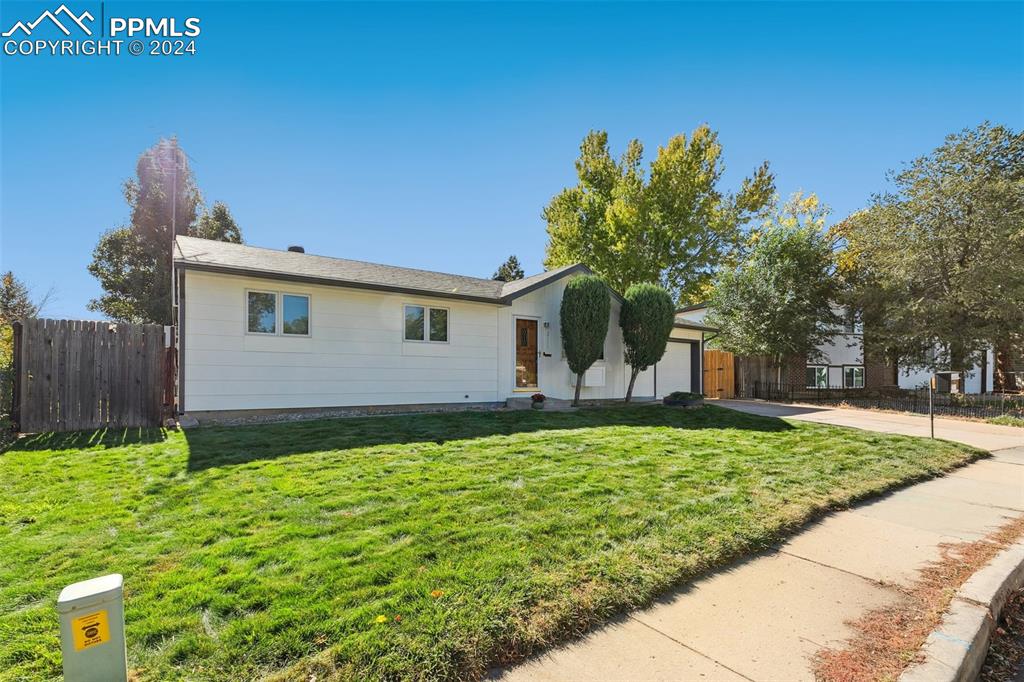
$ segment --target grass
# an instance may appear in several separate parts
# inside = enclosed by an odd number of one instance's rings
[[[138,679],[307,679],[469,678],[584,630],[618,612],[647,604],[670,587],[746,553],[765,548],[824,510],[957,466],[981,454],[956,444],[754,416],[714,407],[682,411],[655,405],[561,412],[528,411],[366,418],[171,432],[74,434],[23,439],[0,459],[0,679],[55,679],[61,674],[54,597],[68,583],[111,572],[125,574],[129,661]]]
[[[989,423],[1008,426],[1024,427],[1024,417],[1018,417],[1007,415],[985,420]]]

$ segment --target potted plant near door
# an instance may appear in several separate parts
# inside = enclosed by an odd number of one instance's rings
[[[534,409],[544,409],[544,405],[546,398],[545,394],[540,393],[536,393],[531,396],[531,407]]]

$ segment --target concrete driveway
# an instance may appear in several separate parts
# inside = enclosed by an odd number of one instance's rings
[[[867,611],[899,600],[898,586],[910,584],[925,563],[939,558],[940,543],[979,539],[1007,521],[1024,514],[1024,429],[938,418],[936,436],[992,450],[994,456],[962,468],[946,476],[918,484],[851,509],[826,516],[774,550],[720,570],[665,597],[654,607],[627,615],[578,641],[555,649],[514,668],[492,671],[491,678],[505,681],[620,680],[812,680],[812,656],[823,647],[838,645],[854,634],[846,623]],[[721,406],[766,415],[910,435],[928,435],[928,418],[861,410],[781,405],[749,401],[715,401]]]
[[[795,404],[791,405],[749,400],[715,400],[712,404],[755,414],[805,421],[810,421],[888,433],[927,437],[930,433],[929,417],[921,415],[885,412],[871,410]],[[935,421],[935,437],[960,442],[990,451],[1024,446],[1024,429],[963,420],[937,417]]]

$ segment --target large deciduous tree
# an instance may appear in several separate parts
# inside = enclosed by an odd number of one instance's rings
[[[610,295],[607,287],[598,276],[591,275],[581,275],[572,278],[567,284],[560,307],[560,330],[563,349],[570,369],[577,375],[573,405],[578,406],[584,374],[601,355],[608,330],[610,314]]]
[[[492,276],[493,280],[508,282],[523,279],[525,274],[516,255],[510,255],[508,259],[500,266]]]
[[[708,323],[722,329],[716,341],[726,350],[745,355],[766,355],[772,357],[780,384],[782,365],[787,357],[797,355],[813,359],[818,354],[817,347],[831,336],[840,319],[834,308],[839,296],[839,286],[835,274],[834,241],[823,228],[827,212],[814,195],[804,196],[797,194],[781,208],[774,211],[759,229],[752,232],[740,261],[719,273],[709,300]]]
[[[101,236],[88,269],[99,280],[104,293],[89,303],[89,308],[117,321],[171,324],[171,286],[172,244],[174,236],[184,234],[237,243],[242,241],[241,232],[226,206],[219,202],[197,219],[202,200],[185,153],[174,138],[163,139],[140,155],[136,165],[136,177],[123,184],[123,194],[131,210],[129,224],[109,230]]]
[[[623,292],[633,283],[660,282],[678,302],[702,297],[719,265],[727,260],[741,241],[745,225],[769,203],[774,192],[774,180],[766,162],[742,183],[737,193],[727,193],[719,187],[724,168],[718,134],[703,124],[689,136],[680,134],[660,148],[647,173],[642,167],[643,145],[637,140],[631,140],[619,161],[612,158],[606,132],[591,131],[583,140],[576,164],[578,183],[557,193],[543,211],[549,237],[544,265],[549,269],[577,262],[586,263],[614,289]]]
[[[631,371],[625,402],[630,402],[637,376],[660,360],[664,353],[675,321],[675,307],[669,293],[661,286],[650,283],[632,284],[624,295],[624,301],[620,314],[620,322],[623,338],[625,360],[630,365]]]
[[[961,369],[977,362],[987,346],[1003,347],[1024,343],[1024,134],[999,125],[985,124],[948,136],[940,147],[908,164],[901,172],[889,174],[895,190],[874,196],[870,205],[833,228],[836,234],[846,242],[839,269],[851,292],[851,301],[862,311],[867,346],[884,350],[901,365],[933,369]]]

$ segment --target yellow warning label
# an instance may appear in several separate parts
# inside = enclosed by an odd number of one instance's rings
[[[107,613],[106,609],[79,617],[72,620],[72,628],[75,651],[80,651],[89,647],[104,643],[110,640]]]

